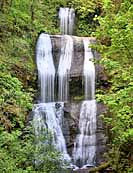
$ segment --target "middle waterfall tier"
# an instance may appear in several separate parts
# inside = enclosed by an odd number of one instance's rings
[[[58,69],[58,97],[59,101],[68,101],[69,91],[69,78],[71,65],[72,61],[73,53],[73,40],[71,36],[67,35],[66,35],[62,37],[61,42],[62,43],[61,46],[61,52],[59,64]]]
[[[42,33],[39,37],[37,42],[36,51],[36,58],[38,73],[39,82],[40,88],[41,102],[47,102],[54,101],[54,89],[55,73],[55,69],[53,60],[52,49],[52,45],[50,36],[47,34]]]
[[[90,44],[90,42],[89,38],[83,38],[84,48],[84,64],[83,71],[85,90],[85,98],[86,100],[90,99],[94,99],[95,91],[95,67],[93,62],[92,61],[94,57],[93,58],[93,54],[91,48],[89,48]]]

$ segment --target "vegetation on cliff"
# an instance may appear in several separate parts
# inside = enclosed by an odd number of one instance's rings
[[[57,13],[58,10],[61,5],[66,5],[66,1],[54,0],[51,4],[51,0],[44,0],[40,1],[36,0],[1,0],[0,3],[0,71],[0,137],[0,172],[3,173],[26,172],[24,173],[33,172],[55,172],[59,169],[61,161],[59,153],[55,149],[50,147],[46,147],[47,154],[44,161],[45,163],[37,171],[33,163],[35,155],[34,151],[35,151],[33,139],[29,130],[25,129],[26,124],[28,115],[32,108],[33,101],[35,97],[36,84],[36,77],[34,57],[35,47],[35,43],[39,32],[43,31],[54,34],[55,33],[59,33]]]
[[[103,65],[108,76],[109,87],[104,90],[97,90],[97,100],[104,103],[108,108],[106,113],[101,117],[104,119],[109,135],[109,151],[106,158],[107,158],[112,168],[112,172],[133,172],[132,167],[132,163],[133,155],[132,151],[133,139],[133,115],[132,104],[133,79],[132,75],[133,71],[132,63],[133,49],[133,4],[132,0],[92,0],[88,1],[84,0],[40,0],[1,0],[0,3],[0,74],[0,157],[0,172],[26,172],[40,172],[33,167],[32,162],[34,148],[33,144],[33,138],[28,135],[30,133],[25,128],[27,116],[31,110],[35,94],[36,86],[35,84],[36,78],[34,58],[34,53],[36,38],[41,31],[45,31],[51,34],[59,34],[58,10],[60,6],[72,6],[75,8],[77,17],[76,22],[75,34],[82,36],[87,36],[91,34],[97,38],[97,44],[95,47],[101,54],[102,59],[98,62]],[[48,151],[52,151],[47,155],[53,157],[54,163],[58,164],[58,154],[55,150],[48,149]],[[47,173],[51,171],[48,167],[44,169]],[[53,164],[53,165],[53,169],[59,169]],[[50,161],[46,164],[49,165]]]
[[[132,61],[133,57],[133,32],[132,34],[133,26],[133,5],[132,1],[128,0],[121,0],[115,1],[105,0],[103,6],[103,11],[101,16],[95,19],[99,21],[99,26],[94,34],[97,38],[98,42],[97,46],[97,50],[101,53],[102,58],[100,62],[105,68],[108,75],[108,81],[110,85],[109,89],[102,90],[97,93],[97,100],[102,101],[107,107],[107,112],[102,116],[105,121],[108,130],[109,138],[109,151],[107,156],[113,170],[113,172],[133,172],[133,165],[132,160],[133,155],[132,151],[133,139],[133,81],[132,73],[133,74],[133,65]]]

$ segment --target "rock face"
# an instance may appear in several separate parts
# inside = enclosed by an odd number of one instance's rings
[[[68,150],[69,154],[72,155],[72,150],[74,146],[74,142],[79,129],[78,130],[78,126],[80,111],[81,103],[73,103],[75,102],[71,103],[70,102],[65,104],[64,113],[64,122],[66,123],[63,123],[67,125],[65,126],[64,127],[63,132],[65,137]],[[67,126],[67,130],[66,128]]]
[[[70,79],[69,83],[70,87],[70,92],[71,97],[76,96],[78,96],[77,91],[77,89],[80,96],[83,94],[82,85],[83,64],[84,62],[84,52],[83,37],[71,36],[73,39],[74,48],[72,61],[70,73]],[[62,35],[51,35],[52,44],[53,48],[53,54],[54,62],[56,70],[57,70],[59,62],[60,57],[62,40],[64,39]],[[107,82],[107,77],[104,71],[103,67],[97,64],[95,65],[96,77],[96,88],[99,88],[100,86],[101,85],[105,87],[107,87],[108,83]],[[100,56],[96,51],[92,50],[94,57],[94,59],[99,60],[100,58]],[[91,43],[94,44],[96,43],[96,39],[92,37],[89,38]],[[79,92],[80,90],[80,94]]]
[[[84,56],[84,52],[83,37],[71,36],[73,40],[74,48],[73,56],[72,61],[70,73],[70,77],[77,77],[82,76],[83,68]],[[64,40],[65,38],[61,35],[51,35],[52,44],[54,52],[53,50],[53,52],[54,60],[56,69],[57,69],[59,62],[60,55],[61,49],[62,40],[66,41]],[[95,38],[91,37],[90,38],[90,42],[94,43],[95,42]],[[98,58],[99,58],[98,54],[95,53],[95,57]]]
[[[71,102],[76,101],[80,101],[84,99],[84,89],[82,80],[83,76],[83,72],[84,54],[84,50],[83,37],[71,36],[73,40],[74,48],[71,66],[70,72],[69,85],[69,98]],[[61,47],[62,41],[66,41],[64,40],[65,38],[61,35],[51,35],[50,38],[51,36],[53,50],[53,54],[54,62],[56,70],[57,72],[60,57],[61,51]],[[96,82],[96,88],[107,88],[109,84],[108,85],[108,80],[107,76],[104,71],[104,68],[98,64],[95,64]],[[92,50],[94,57],[95,60],[99,60],[100,58],[100,54],[93,50]],[[92,44],[94,44],[96,43],[96,39],[92,37],[89,38],[89,39]],[[58,88],[54,89],[57,90],[57,89]]]
[[[84,58],[84,50],[83,37],[70,36],[74,39],[73,40],[74,48],[71,66],[70,73],[69,85],[70,91],[69,89],[70,95],[69,102],[65,103],[64,111],[63,132],[65,137],[69,155],[72,155],[72,150],[74,146],[74,142],[79,129],[78,130],[80,111],[81,105],[81,101],[84,100],[84,91],[82,83],[82,79]],[[105,111],[105,107],[101,104],[97,104],[97,127],[96,136],[97,140],[96,141],[96,163],[99,164],[104,160],[103,155],[106,149],[105,144],[106,146],[106,138],[104,134],[104,129],[102,121],[99,115],[103,112]],[[61,50],[61,47],[62,41],[65,41],[63,36],[59,35],[51,35],[52,44],[53,48],[53,56],[56,69],[57,70],[59,62]],[[99,65],[95,64],[96,78],[96,88],[102,87],[106,87],[107,81],[107,77],[104,73],[104,68]],[[94,59],[99,60],[100,56],[96,51],[92,50],[93,56],[94,54]],[[89,37],[91,44],[95,44],[96,42],[95,38],[91,37]]]

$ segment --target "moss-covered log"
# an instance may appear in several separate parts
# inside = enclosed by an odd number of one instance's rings
[[[89,173],[99,173],[99,171],[103,171],[109,167],[110,165],[110,163],[108,162],[106,163],[104,163],[99,166],[100,167],[93,168],[89,170]]]

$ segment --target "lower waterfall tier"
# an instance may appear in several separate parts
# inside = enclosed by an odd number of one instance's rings
[[[101,120],[99,118],[100,111],[104,111],[104,107],[102,105],[96,104],[95,100],[90,101],[84,101],[81,103],[65,103],[61,102],[41,103],[34,106],[31,116],[35,130],[35,134],[39,141],[39,135],[43,135],[43,131],[48,128],[53,137],[53,145],[55,145],[58,151],[59,151],[63,154],[63,158],[74,165],[79,167],[88,166],[93,166],[100,163],[103,159],[102,155],[105,151],[105,146],[106,138],[105,138]],[[97,123],[95,122],[97,118]],[[97,109],[97,114],[96,112]],[[90,125],[91,122],[91,127]]]
[[[65,139],[62,132],[62,125],[64,114],[63,107],[64,109],[64,103],[62,102],[56,103],[53,102],[49,103],[41,103],[34,106],[33,111],[33,126],[35,130],[36,139],[38,140],[38,143],[40,143],[40,139],[44,136],[42,135],[47,135],[43,132],[47,131],[51,135],[52,139],[51,138],[52,144],[58,151],[62,153],[63,157],[63,159],[69,162],[71,162],[71,159],[67,152],[66,143],[65,144]],[[45,145],[45,142],[44,143]]]

